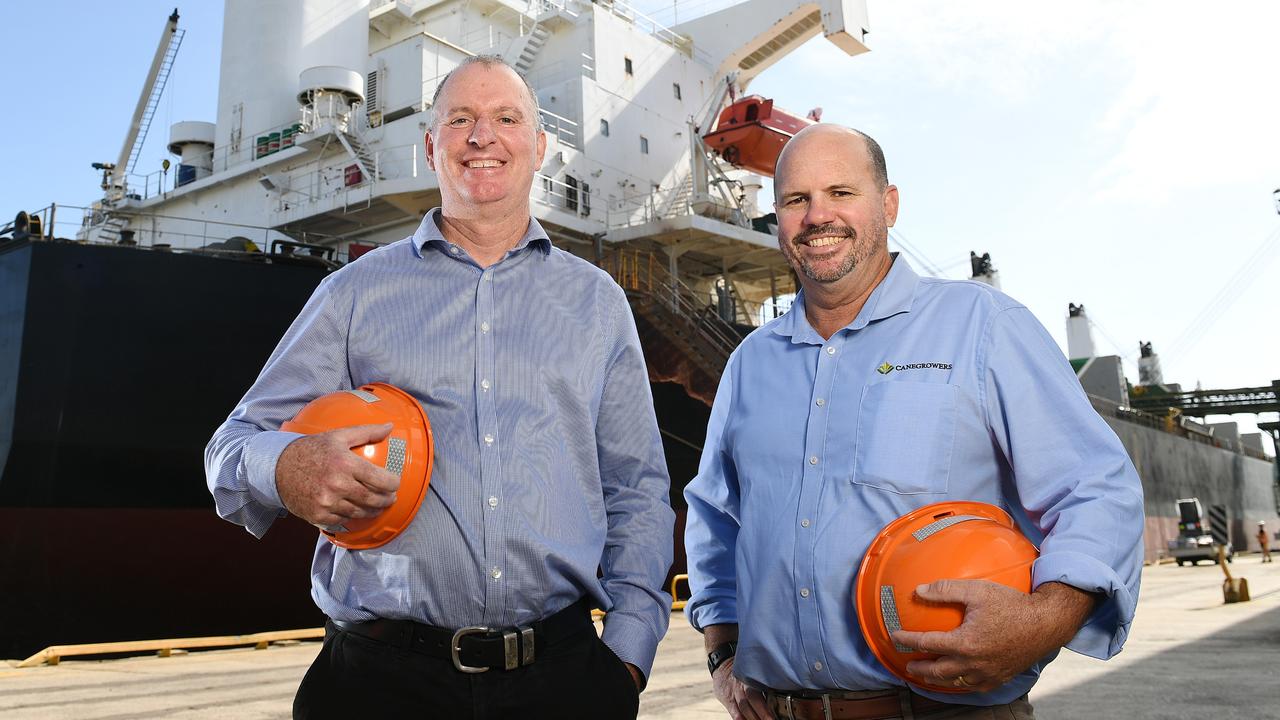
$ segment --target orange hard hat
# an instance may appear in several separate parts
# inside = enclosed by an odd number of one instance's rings
[[[385,383],[370,383],[357,389],[333,392],[313,400],[303,407],[292,420],[281,425],[283,431],[314,434],[356,425],[393,423],[393,428],[389,436],[378,442],[352,448],[357,455],[398,475],[400,480],[396,501],[375,517],[349,520],[344,526],[320,529],[332,543],[343,548],[358,550],[375,548],[386,544],[408,527],[425,497],[429,484],[433,461],[433,437],[426,414],[416,399],[404,391]]]
[[[1038,554],[1036,547],[1020,532],[1009,515],[997,506],[979,502],[951,501],[923,506],[891,522],[876,536],[863,559],[855,584],[855,602],[860,628],[873,653],[888,670],[901,679],[937,692],[956,693],[966,689],[923,683],[907,674],[906,666],[910,661],[935,659],[936,654],[913,650],[895,643],[890,634],[899,629],[915,631],[950,631],[963,622],[962,605],[925,602],[914,595],[917,586],[944,579],[990,580],[1029,594],[1031,587],[1031,567]]]

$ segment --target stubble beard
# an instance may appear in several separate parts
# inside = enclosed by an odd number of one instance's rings
[[[869,232],[861,235],[852,227],[831,224],[812,228],[798,234],[790,240],[782,243],[783,251],[791,267],[817,283],[833,283],[845,277],[874,254],[876,243],[874,238],[883,237],[887,238],[887,225],[880,219],[867,228]],[[832,267],[817,267],[797,249],[796,242],[808,236],[816,236],[824,234],[842,234],[851,239],[851,249],[839,265]]]

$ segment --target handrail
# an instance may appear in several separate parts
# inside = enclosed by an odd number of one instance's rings
[[[655,262],[654,253],[635,250],[618,249],[607,251],[599,263],[625,289],[644,293],[678,317],[699,336],[714,355],[713,360],[723,366],[740,341],[737,331],[716,313],[713,305],[701,303],[699,294],[667,270],[661,262]]]

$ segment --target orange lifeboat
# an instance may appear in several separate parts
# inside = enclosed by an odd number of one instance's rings
[[[772,100],[752,94],[734,102],[721,112],[714,130],[703,136],[704,141],[726,161],[734,165],[769,177],[773,176],[779,154],[788,140],[813,121],[775,107]]]

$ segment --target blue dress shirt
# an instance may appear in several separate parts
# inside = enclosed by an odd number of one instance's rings
[[[686,537],[692,597],[685,610],[694,627],[738,622],[740,635],[734,670],[738,676],[777,689],[870,690],[904,685],[876,660],[859,630],[852,590],[863,554],[880,528],[912,509],[943,500],[983,501],[1007,508],[1042,552],[1033,569],[1033,587],[1054,580],[1107,596],[1067,648],[1102,659],[1119,652],[1134,614],[1140,576],[1143,502],[1140,480],[1121,443],[1092,407],[1057,345],[1027,309],[991,287],[972,282],[920,278],[898,257],[853,322],[825,341],[807,322],[802,294],[787,314],[752,333],[731,357],[715,400],[698,477],[685,489],[689,510]],[[957,696],[916,690],[937,700],[983,705],[1007,703],[1026,693],[1056,652],[996,691]]]
[[[411,237],[371,252],[326,277],[281,341],[251,389],[214,436],[205,452],[208,480],[219,514],[261,537],[283,510],[274,482],[278,455],[299,435],[277,430],[313,397],[375,381],[392,383],[416,397],[426,410],[436,440],[430,489],[410,527],[388,544],[372,550],[348,551],[318,538],[312,568],[312,597],[325,614],[338,620],[410,619],[445,628],[527,625],[588,595],[608,613],[603,640],[621,658],[648,673],[669,619],[670,598],[660,589],[673,557],[669,480],[637,331],[624,292],[605,272],[555,246],[534,219],[522,240],[497,263],[483,269],[440,233],[434,210]]]

